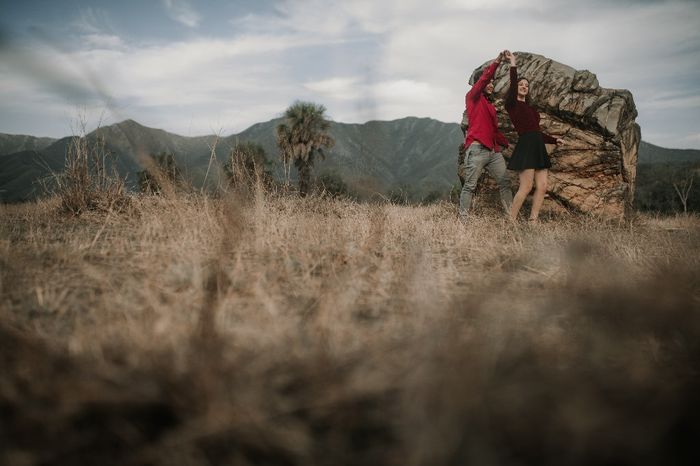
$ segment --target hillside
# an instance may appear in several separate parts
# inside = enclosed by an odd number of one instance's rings
[[[39,152],[31,150],[5,155],[0,155],[0,200],[7,202],[13,202],[34,199],[42,194],[42,183],[50,173],[62,170],[63,166],[63,157],[57,157],[46,151]]]
[[[456,182],[455,169],[457,147],[463,138],[458,124],[446,123],[427,118],[408,117],[392,121],[372,121],[362,124],[332,123],[330,132],[337,144],[328,152],[327,160],[318,160],[315,173],[336,172],[352,185],[358,185],[383,191],[401,185],[413,186],[418,192],[426,193],[433,189],[448,189]],[[283,175],[274,133],[275,127],[282,120],[272,120],[252,127],[237,135],[227,138],[226,143],[231,146],[238,141],[254,141],[260,143],[271,156],[278,177]]]
[[[185,167],[191,166],[191,162],[196,162],[201,159],[202,154],[208,153],[208,144],[214,137],[184,137],[158,129],[145,127],[132,120],[126,120],[116,124],[100,128],[87,136],[93,146],[98,136],[104,140],[104,150],[112,155],[112,159],[118,172],[127,179],[127,185],[134,188],[137,180],[136,174],[142,167],[141,159],[149,154],[156,154],[164,151],[175,154],[178,163]],[[33,199],[42,194],[40,181],[63,169],[65,157],[73,137],[67,137],[55,141],[41,150],[27,151],[12,154],[0,155],[0,197],[4,202],[14,202]]]
[[[456,149],[462,138],[458,125],[443,123],[433,119],[410,117],[393,121],[374,121],[363,124],[332,123],[330,131],[337,144],[329,151],[326,160],[317,160],[316,174],[331,172],[338,173],[347,181],[367,192],[382,191],[401,185],[411,186],[420,195],[435,189],[446,190],[456,182],[454,171]],[[127,183],[133,187],[144,156],[165,151],[174,154],[177,162],[195,185],[202,184],[216,136],[186,137],[143,126],[132,120],[127,120],[117,124],[105,127],[89,134],[88,138],[94,141],[98,133],[105,142],[105,148],[113,155],[119,173],[127,178]],[[41,191],[35,182],[62,168],[71,138],[63,138],[38,151],[0,155],[0,198],[6,202],[20,201],[35,198]],[[241,133],[221,138],[216,145],[216,160],[224,161],[230,150],[237,142],[252,141],[262,145],[272,163],[274,175],[281,180],[284,171],[279,159],[274,130],[280,119],[254,125]],[[216,170],[209,176],[216,177]]]
[[[642,141],[639,148],[639,155],[638,164],[658,164],[662,163],[673,164],[689,162],[694,163],[700,163],[700,150],[694,149],[671,149],[658,146]]]
[[[29,136],[30,135],[22,135],[4,134],[0,133],[0,155],[9,154],[26,151],[38,151],[47,147],[57,140],[53,138]]]
[[[332,123],[330,131],[336,142],[325,160],[317,160],[315,174],[337,173],[358,193],[366,195],[399,187],[409,187],[417,197],[421,197],[434,190],[445,191],[458,182],[455,175],[456,150],[463,137],[457,123],[446,123],[428,118],[408,117],[391,121],[372,121],[362,124]],[[195,185],[202,185],[216,137],[212,135],[193,137],[182,136],[159,129],[146,127],[132,120],[126,120],[88,134],[89,138],[94,141],[98,133],[105,140],[105,148],[112,154],[119,173],[127,178],[127,186],[135,187],[137,172],[141,169],[143,156],[163,152],[173,153],[178,164]],[[41,194],[40,180],[62,169],[71,137],[58,140],[0,134],[0,201],[13,202],[33,199]],[[281,120],[277,119],[254,125],[240,133],[221,138],[216,145],[216,159],[222,162],[237,142],[250,141],[262,144],[272,164],[273,175],[279,180],[284,176],[275,137],[275,128]],[[639,149],[639,164],[675,163],[700,161],[700,150],[669,149],[642,142]],[[217,174],[216,166],[207,179],[215,181]]]

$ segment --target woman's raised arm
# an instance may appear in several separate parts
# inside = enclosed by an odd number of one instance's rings
[[[509,60],[510,64],[510,81],[509,88],[507,92],[506,97],[504,104],[506,108],[512,107],[516,103],[518,80],[517,67],[515,59],[515,55],[506,49],[505,53],[505,57]]]

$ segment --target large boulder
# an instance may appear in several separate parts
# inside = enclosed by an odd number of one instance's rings
[[[552,162],[549,179],[548,203],[555,202],[568,210],[620,218],[631,212],[635,182],[638,149],[641,138],[640,128],[635,121],[637,113],[632,94],[626,90],[601,88],[595,75],[587,70],[581,71],[536,54],[515,52],[519,75],[529,79],[532,104],[540,111],[542,130],[550,135],[563,138],[567,143],[560,147],[548,146]],[[518,137],[503,106],[504,97],[509,85],[509,66],[506,61],[498,69],[494,78],[495,98],[501,129],[511,143],[511,147],[503,152],[506,157],[510,156]],[[485,63],[473,73],[482,70],[489,63]]]

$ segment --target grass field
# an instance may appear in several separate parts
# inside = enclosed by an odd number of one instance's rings
[[[197,195],[133,197],[125,211],[67,216],[56,198],[34,204],[0,206],[0,446],[0,464],[283,464],[342,465],[700,464],[696,441],[700,434],[700,220],[697,216],[659,217],[642,216],[623,222],[573,216],[545,218],[538,226],[514,225],[487,209],[478,210],[466,226],[458,222],[454,205],[405,206],[274,195],[259,190],[249,197],[231,196],[216,199]]]

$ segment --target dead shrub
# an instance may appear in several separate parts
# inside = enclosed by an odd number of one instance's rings
[[[140,191],[147,194],[154,194],[158,195],[166,193],[170,194],[176,189],[184,186],[184,181],[181,171],[176,162],[173,154],[164,152],[157,154],[152,154],[145,162],[147,167],[138,173],[138,181]]]
[[[125,186],[125,181],[118,173],[111,153],[106,150],[104,139],[98,135],[92,140],[85,136],[74,136],[68,146],[65,161],[65,167],[63,172],[55,175],[56,194],[60,197],[62,210],[78,216],[87,211],[108,211],[124,207],[128,202]]]
[[[246,192],[250,193],[254,191],[256,184],[260,184],[264,187],[270,187],[272,178],[269,172],[269,162],[262,146],[256,143],[248,142],[236,144],[232,149],[224,165],[223,169],[231,187],[240,193]]]

